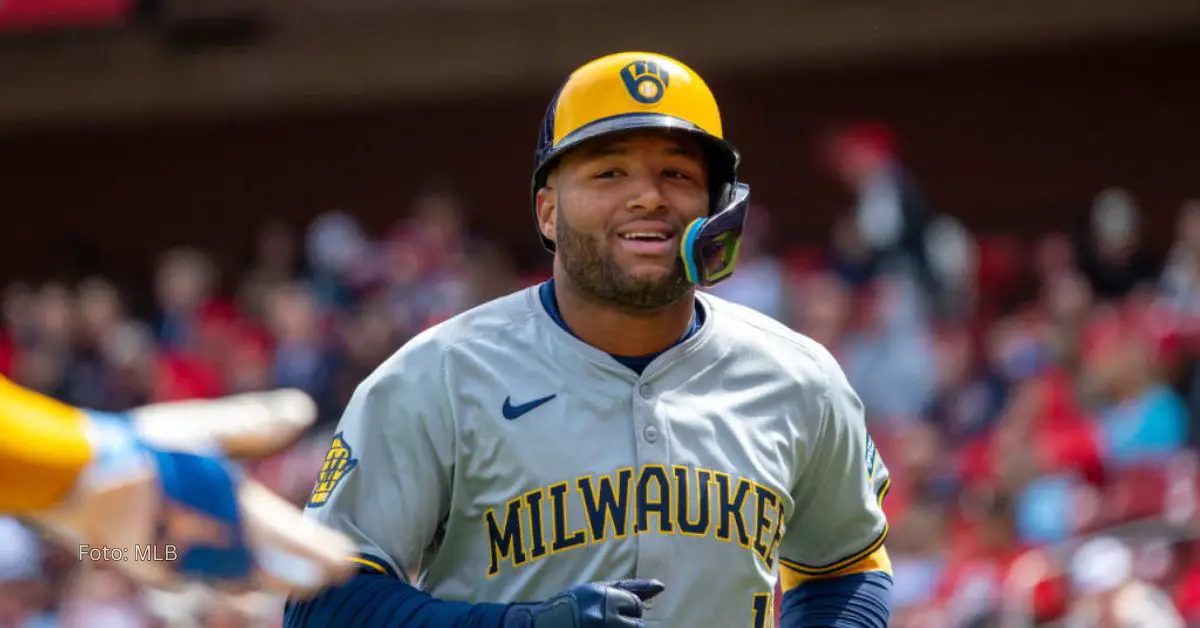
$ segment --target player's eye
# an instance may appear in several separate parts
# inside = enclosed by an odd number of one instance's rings
[[[595,175],[595,178],[600,179],[608,179],[615,178],[620,176],[620,171],[615,168],[610,168],[601,171]]]
[[[666,178],[687,180],[691,178],[691,175],[683,171],[679,170],[672,169],[668,169],[664,171],[664,175]]]

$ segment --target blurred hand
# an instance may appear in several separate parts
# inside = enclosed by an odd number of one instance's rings
[[[345,536],[303,518],[300,510],[241,473],[230,460],[267,456],[289,447],[315,419],[316,406],[307,395],[294,389],[245,394],[214,400],[176,402],[144,406],[122,414],[88,412],[96,457],[82,475],[71,498],[57,510],[34,517],[37,523],[80,544],[79,561],[103,561],[143,583],[169,589],[191,580],[239,591],[260,590],[303,596],[351,575],[353,546]]]

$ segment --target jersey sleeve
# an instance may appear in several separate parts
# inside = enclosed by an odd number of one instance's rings
[[[455,443],[439,358],[425,363],[420,352],[408,353],[403,349],[358,386],[342,415],[305,509],[306,515],[348,535],[359,544],[359,555],[349,558],[367,569],[408,580],[409,570],[419,567],[423,554],[434,545],[440,524],[447,516],[449,509]]]
[[[848,382],[841,368],[827,351],[822,350],[818,360],[824,375],[824,386],[815,386],[815,398],[808,405],[819,417],[801,450],[808,459],[790,492],[794,502],[793,513],[785,528],[779,551],[780,574],[784,591],[813,579],[834,577],[868,571],[890,572],[891,567],[884,546],[889,526],[881,506],[890,484],[889,471],[877,452],[866,427],[862,402]]]
[[[11,515],[26,515],[58,506],[70,493],[81,473],[92,459],[93,448],[87,434],[88,424],[87,416],[80,410],[20,386],[0,375],[0,476],[7,480],[0,483],[0,512]]]

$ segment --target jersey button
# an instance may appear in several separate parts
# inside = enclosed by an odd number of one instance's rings
[[[642,398],[649,399],[652,395],[652,389],[650,385],[646,384],[642,384],[639,388],[639,393]]]
[[[652,425],[644,427],[643,433],[644,437],[647,441],[652,443],[657,441],[659,436],[659,432],[658,428]]]

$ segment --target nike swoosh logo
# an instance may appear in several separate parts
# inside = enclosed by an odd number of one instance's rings
[[[511,397],[506,398],[502,408],[502,412],[505,419],[510,420],[516,419],[555,398],[557,394],[553,394],[548,396],[515,406],[511,405]]]

